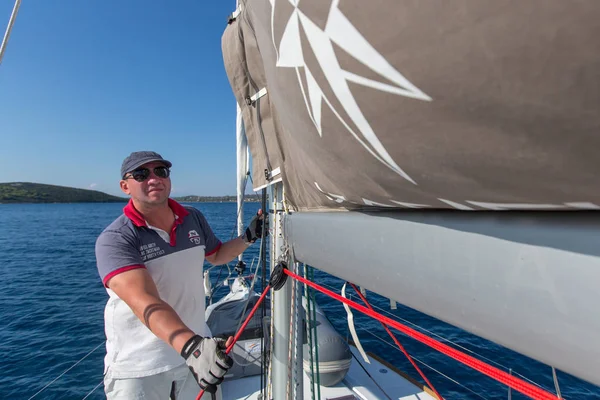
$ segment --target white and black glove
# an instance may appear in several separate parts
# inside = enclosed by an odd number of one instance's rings
[[[181,354],[186,360],[186,363],[201,388],[205,391],[211,393],[215,393],[219,384],[222,383],[224,376],[233,365],[233,359],[226,354],[225,340],[218,338],[204,338],[198,335],[196,335],[189,339],[182,349]]]
[[[260,209],[252,219],[249,225],[242,236],[245,244],[249,245],[255,242],[258,238],[262,238],[263,227],[264,217]],[[265,237],[268,236],[268,222],[267,220],[265,230]]]

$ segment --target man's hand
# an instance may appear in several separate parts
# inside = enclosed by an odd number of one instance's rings
[[[257,239],[262,237],[262,235],[264,216],[261,209],[259,209],[256,215],[252,219],[249,225],[242,236],[245,244],[249,245],[255,242]],[[267,225],[265,231],[265,237],[268,236],[268,220]]]
[[[186,360],[187,365],[201,388],[207,392],[211,393],[215,393],[219,384],[222,383],[224,375],[233,364],[233,360],[225,352],[227,347],[233,340],[232,336],[227,340],[216,338],[204,338],[196,334],[183,346],[181,354]]]

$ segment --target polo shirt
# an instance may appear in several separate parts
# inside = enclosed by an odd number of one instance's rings
[[[192,207],[185,207],[170,198],[168,203],[176,218],[172,230],[167,232],[149,225],[130,200],[121,216],[109,225],[98,237],[95,248],[98,271],[109,295],[104,314],[106,339],[105,373],[109,370],[113,378],[132,378],[148,376],[167,371],[183,364],[184,360],[171,346],[157,337],[143,324],[126,303],[105,285],[114,276],[133,269],[145,268],[155,282],[160,298],[171,306],[190,329],[201,336],[208,337],[212,335],[205,321],[205,297],[203,281],[203,266],[205,257],[216,252],[221,244],[200,211]]]

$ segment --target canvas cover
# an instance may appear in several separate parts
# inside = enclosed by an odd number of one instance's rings
[[[235,96],[241,107],[252,158],[254,189],[282,178],[289,203],[297,210],[354,209],[364,207],[443,208],[466,210],[539,209],[599,209],[600,133],[600,2],[596,0],[567,1],[555,0],[452,0],[254,0],[242,2],[242,11],[226,28],[222,40],[224,63]],[[255,96],[265,87],[265,96]]]

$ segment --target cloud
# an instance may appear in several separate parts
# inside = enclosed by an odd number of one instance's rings
[[[93,183],[89,185],[89,188],[92,189],[96,187],[97,185],[97,183]]]

